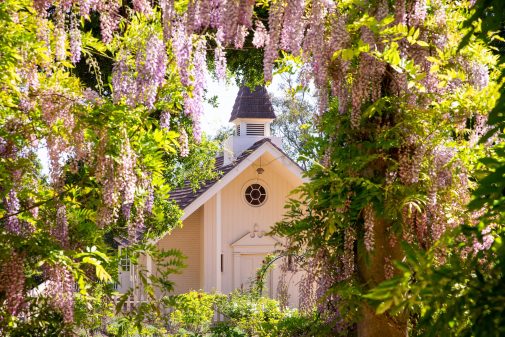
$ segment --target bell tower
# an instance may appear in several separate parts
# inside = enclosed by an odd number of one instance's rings
[[[281,147],[281,139],[278,137],[272,137],[270,131],[271,124],[276,117],[267,91],[264,86],[258,86],[252,90],[246,86],[242,86],[239,91],[234,104],[229,122],[234,123],[235,127],[234,135],[228,138],[224,144],[224,164],[230,163],[238,157],[245,150],[261,139],[268,138],[277,146]]]

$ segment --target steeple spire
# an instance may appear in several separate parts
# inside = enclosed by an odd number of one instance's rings
[[[235,134],[226,140],[224,144],[224,160],[225,164],[231,162],[236,158],[245,150],[249,148],[257,142],[265,138],[269,138],[275,145],[280,146],[281,142],[280,138],[271,136],[270,125],[276,117],[272,105],[268,92],[264,86],[258,86],[253,90],[245,86],[240,87],[231,113],[230,122],[234,123],[236,129]]]
[[[236,119],[241,118],[255,118],[275,119],[276,117],[271,102],[270,98],[266,89],[264,86],[257,86],[252,90],[246,86],[239,87],[240,88],[234,104],[230,119],[229,121],[232,122]]]

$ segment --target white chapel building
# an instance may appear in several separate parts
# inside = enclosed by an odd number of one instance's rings
[[[268,93],[264,87],[258,87],[253,90],[241,86],[232,111],[230,120],[235,126],[235,133],[224,142],[224,154],[216,159],[216,170],[219,174],[217,179],[207,182],[196,192],[189,186],[173,191],[171,197],[183,211],[182,220],[183,226],[174,229],[154,242],[161,249],[179,249],[187,258],[186,262],[187,266],[182,272],[171,277],[175,283],[175,294],[196,290],[211,292],[229,293],[235,289],[247,289],[255,277],[256,270],[260,267],[266,255],[274,252],[280,248],[281,239],[266,235],[274,224],[282,219],[285,212],[284,207],[292,191],[304,182],[303,171],[297,163],[286,155],[281,149],[281,139],[270,135],[270,126],[275,116]],[[278,266],[279,261],[266,278],[266,295],[273,298],[277,297],[277,285],[280,273]],[[297,275],[291,275],[289,280],[290,306],[298,306],[298,294]],[[146,262],[148,270],[155,274],[157,268],[148,258]]]

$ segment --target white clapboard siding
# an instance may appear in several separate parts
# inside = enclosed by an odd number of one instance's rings
[[[203,207],[196,211],[183,222],[183,227],[174,229],[171,233],[167,235],[161,240],[157,244],[160,249],[179,249],[187,258],[185,261],[187,267],[183,269],[182,274],[175,274],[170,276],[169,279],[175,282],[175,293],[178,294],[187,292],[191,290],[199,290],[201,287],[201,273],[202,239]]]
[[[260,160],[256,161],[233,181],[222,189],[222,246],[223,258],[222,291],[226,293],[231,291],[236,287],[233,283],[233,257],[231,244],[255,228],[260,231],[268,232],[275,223],[281,220],[285,212],[284,206],[290,193],[296,185],[289,179],[289,175],[278,159],[269,154],[261,156],[261,164],[265,171],[259,176],[256,170],[260,165]],[[267,192],[267,200],[261,207],[253,207],[247,204],[243,196],[245,188],[250,184],[257,182],[264,186]],[[272,292],[275,296],[276,281],[274,279]]]

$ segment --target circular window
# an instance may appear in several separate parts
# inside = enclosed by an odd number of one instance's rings
[[[246,188],[245,193],[245,198],[248,203],[253,206],[260,206],[266,201],[266,197],[267,197],[265,188],[261,185],[257,183],[253,183]]]

